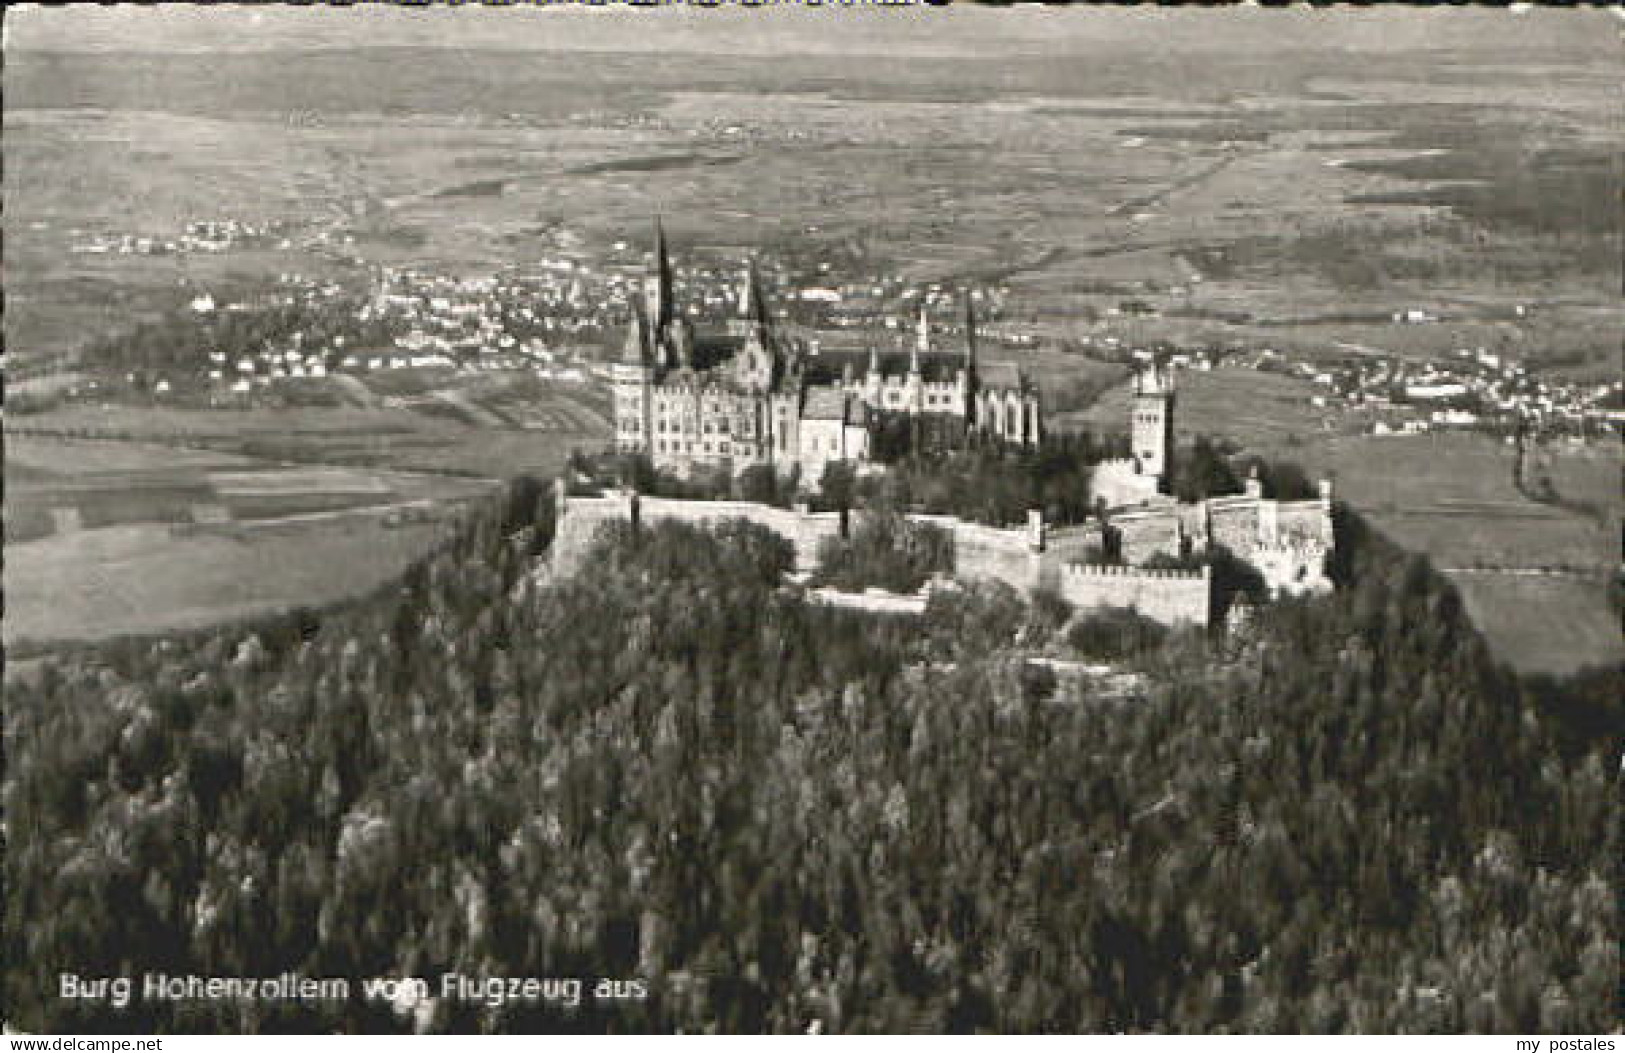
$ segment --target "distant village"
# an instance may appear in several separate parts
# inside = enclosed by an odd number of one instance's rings
[[[286,224],[219,219],[192,222],[176,235],[109,233],[82,236],[76,252],[130,254],[215,253],[255,248],[312,250],[368,275],[364,285],[297,273],[280,274],[270,291],[235,297],[194,288],[187,308],[201,320],[216,313],[247,314],[273,307],[308,311],[326,339],[295,329],[251,349],[198,348],[196,370],[151,377],[146,389],[160,397],[201,382],[218,398],[243,400],[288,381],[415,369],[471,373],[518,370],[568,385],[607,380],[610,360],[648,262],[646,245],[621,241],[595,251],[581,236],[561,227],[549,235],[550,249],[531,263],[477,276],[450,276],[419,267],[376,267],[353,253],[354,236],[338,229],[296,231]],[[982,346],[1016,356],[1026,351],[1061,351],[1128,365],[1157,356],[1194,371],[1242,367],[1290,375],[1313,385],[1311,404],[1341,428],[1379,435],[1469,429],[1509,437],[1521,432],[1588,437],[1616,432],[1625,422],[1622,382],[1578,383],[1531,371],[1524,362],[1483,347],[1461,347],[1430,361],[1347,344],[1310,355],[1267,347],[1135,345],[1111,331],[1115,317],[1155,314],[1151,306],[1130,298],[1104,311],[1096,332],[1060,341],[1017,313],[1008,287],[996,283],[972,289]],[[923,307],[939,331],[952,337],[958,326],[952,286],[883,273],[836,275],[830,261],[794,256],[756,260],[779,325],[816,349],[846,350],[889,333],[901,348]],[[676,268],[674,286],[692,321],[723,318],[735,303],[742,259],[714,253]],[[1423,309],[1399,306],[1392,313],[1394,322],[1423,325],[1438,321]],[[333,312],[349,312],[336,327]]]

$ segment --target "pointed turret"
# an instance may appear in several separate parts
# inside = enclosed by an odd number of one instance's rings
[[[692,326],[686,318],[678,316],[672,323],[669,332],[672,351],[679,369],[692,369],[694,365],[694,336]]]
[[[931,350],[929,324],[925,300],[922,298],[917,322],[915,348],[916,352],[927,353]]]
[[[631,321],[628,326],[627,334],[621,357],[621,362],[628,365],[637,366],[647,365],[649,344],[644,312],[639,304],[634,301]]]

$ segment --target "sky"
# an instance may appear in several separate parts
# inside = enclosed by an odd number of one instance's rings
[[[1096,54],[1122,49],[1261,52],[1329,47],[1379,51],[1549,45],[1592,52],[1618,48],[1622,22],[1599,10],[1503,9],[1448,7],[1262,9],[1250,6],[1182,9],[1152,6],[992,7],[827,3],[816,5],[626,7],[571,4],[408,8],[376,3],[337,7],[154,5],[18,5],[6,14],[5,50],[197,52],[412,46],[587,51],[948,57]]]

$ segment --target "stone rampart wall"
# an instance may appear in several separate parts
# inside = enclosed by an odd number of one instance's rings
[[[1171,506],[1167,508],[1112,517],[1110,522],[1119,539],[1119,555],[1124,562],[1131,564],[1141,563],[1159,554],[1178,556],[1182,554],[1181,525],[1178,512]]]
[[[1210,571],[1205,567],[1199,572],[1157,570],[1112,566],[1087,566],[1070,564],[1061,568],[1059,594],[1076,608],[1109,607],[1133,608],[1146,617],[1166,624],[1187,623],[1204,626],[1209,622],[1211,588]]]
[[[605,523],[629,521],[632,517],[632,501],[629,495],[597,498],[574,497],[561,500],[554,539],[550,555],[553,572],[567,575],[578,569],[582,558],[591,544],[600,526]]]
[[[685,500],[650,497],[638,497],[639,519],[644,523],[675,521],[698,525],[712,524],[728,520],[743,519],[770,530],[789,540],[795,548],[795,568],[805,570],[816,567],[818,547],[826,538],[841,536],[841,516],[837,513],[815,513],[748,502]]]
[[[995,528],[943,516],[914,515],[909,521],[936,526],[953,538],[956,578],[999,580],[1023,593],[1049,587],[1077,607],[1108,606],[1134,607],[1158,622],[1208,624],[1211,584],[1207,568],[1199,572],[1146,570],[1134,567],[1082,565],[1078,561],[1099,544],[1099,529],[1089,525],[1059,529],[1046,536],[1041,550],[1033,544],[1042,524],[1013,528]],[[842,516],[733,501],[693,501],[623,495],[596,498],[560,497],[560,512],[552,559],[554,572],[575,571],[602,522],[636,520],[645,524],[669,520],[701,525],[742,518],[788,538],[795,547],[797,570],[816,567],[818,546],[827,538],[842,536]]]

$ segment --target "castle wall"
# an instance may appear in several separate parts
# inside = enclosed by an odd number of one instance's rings
[[[1263,523],[1259,508],[1264,502],[1261,498],[1242,497],[1238,498],[1212,498],[1208,502],[1211,541],[1228,549],[1241,556],[1259,542]]]
[[[1302,544],[1286,542],[1276,542],[1256,546],[1245,555],[1249,563],[1258,570],[1272,595],[1313,595],[1330,591],[1333,586],[1324,573],[1328,548],[1318,543]]]
[[[1047,534],[1038,573],[1038,588],[1059,592],[1061,569],[1068,564],[1085,562],[1104,554],[1105,539],[1098,522],[1049,530]]]
[[[648,497],[639,497],[639,518],[642,523],[673,521],[703,526],[730,520],[743,519],[770,530],[789,540],[794,547],[797,569],[808,569],[816,565],[818,547],[825,538],[841,536],[841,516],[837,513],[811,513],[748,502],[685,500]]]
[[[825,588],[808,590],[804,595],[808,601],[829,606],[875,614],[918,615],[923,614],[929,600],[929,589],[913,594],[898,594],[877,590],[870,590],[864,593],[851,593]]]
[[[1181,526],[1179,514],[1173,505],[1163,509],[1112,516],[1109,523],[1118,536],[1120,558],[1127,564],[1142,563],[1157,555],[1180,556],[1182,552]]]
[[[1112,508],[1142,504],[1157,495],[1158,479],[1154,476],[1141,474],[1135,461],[1131,459],[1113,459],[1096,464],[1091,470],[1090,483],[1091,498]]]
[[[632,498],[628,495],[597,498],[573,497],[561,500],[555,535],[550,554],[551,567],[555,573],[567,574],[579,569],[580,563],[602,523],[629,521],[632,516]]]
[[[562,501],[551,558],[554,571],[564,573],[578,569],[582,557],[591,544],[601,524],[612,521],[632,521],[636,506],[636,519],[643,524],[672,521],[704,526],[741,518],[770,530],[793,543],[797,568],[806,569],[816,565],[818,547],[824,539],[841,535],[841,516],[837,513],[811,513],[746,502],[687,500],[625,495],[598,498],[568,497]]]
[[[1330,499],[1310,499],[1310,500],[1274,502],[1276,506],[1275,539],[1285,543],[1300,544],[1318,544],[1329,547],[1333,540]]]
[[[956,578],[1001,581],[1024,593],[1047,587],[1078,608],[1110,606],[1133,608],[1158,622],[1208,625],[1211,588],[1210,570],[1188,571],[1149,570],[1132,566],[1085,565],[1077,562],[1099,548],[1102,534],[1095,523],[1063,528],[1045,534],[1041,518],[1017,528],[994,528],[946,516],[910,515],[909,521],[942,528],[953,539]],[[797,570],[814,568],[822,541],[843,535],[842,517],[836,513],[814,513],[746,502],[683,500],[625,495],[596,498],[562,498],[552,562],[555,572],[575,571],[602,523],[635,518],[642,523],[674,521],[703,526],[742,518],[787,538],[794,547]],[[1325,547],[1279,544],[1271,546],[1248,545],[1242,552],[1259,551],[1265,580],[1285,593],[1315,592],[1329,587],[1321,570]],[[1145,519],[1178,524],[1178,516],[1171,513]]]
[[[1210,570],[1205,567],[1199,572],[1148,570],[1131,567],[1069,565],[1061,567],[1058,591],[1061,597],[1078,609],[1101,607],[1133,608],[1146,617],[1165,624],[1187,623],[1202,626],[1208,625],[1211,593]]]
[[[947,531],[953,539],[956,576],[1001,581],[1024,593],[1040,587],[1042,554],[1035,550],[1029,528],[994,528],[945,516],[912,515],[907,517],[911,522],[926,523]]]

